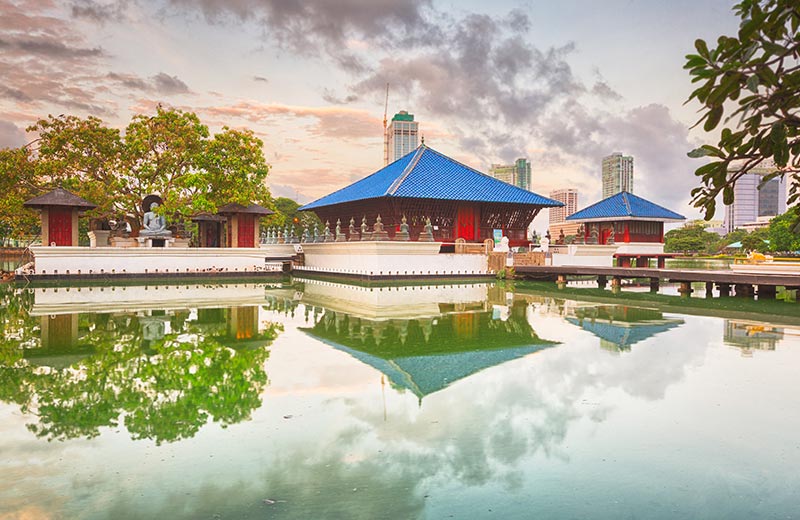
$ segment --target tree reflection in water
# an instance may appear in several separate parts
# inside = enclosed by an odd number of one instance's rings
[[[175,441],[194,436],[209,420],[225,426],[246,420],[261,403],[261,395],[269,380],[263,366],[270,353],[266,346],[283,330],[280,324],[270,323],[259,331],[257,307],[199,310],[193,320],[189,312],[166,313],[155,311],[145,317],[136,313],[63,315],[32,317],[26,312],[31,302],[28,292],[2,288],[0,314],[0,400],[18,404],[23,412],[35,415],[39,419],[27,427],[38,437],[55,440],[98,436],[101,428],[124,426],[134,439],[149,439],[158,443]]]

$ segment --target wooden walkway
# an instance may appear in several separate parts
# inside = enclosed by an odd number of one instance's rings
[[[576,266],[520,266],[515,269],[516,276],[527,279],[553,280],[559,283],[566,283],[570,277],[596,277],[599,287],[604,288],[609,281],[618,287],[623,279],[649,279],[651,291],[657,291],[661,280],[680,284],[679,293],[688,294],[692,292],[691,283],[706,283],[707,293],[716,286],[722,296],[730,295],[732,287],[736,294],[742,296],[752,296],[757,292],[761,297],[774,296],[778,285],[790,289],[800,289],[800,275],[780,274],[761,274],[739,273],[727,270],[660,269],[646,268]]]

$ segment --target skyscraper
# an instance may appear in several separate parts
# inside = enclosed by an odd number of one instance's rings
[[[417,148],[419,143],[418,130],[418,122],[414,121],[414,115],[410,114],[406,111],[399,111],[392,119],[387,129],[388,139],[388,163],[394,162]]]
[[[603,200],[622,191],[633,193],[633,177],[634,169],[632,156],[623,156],[621,152],[615,152],[610,155],[602,158],[602,194]]]
[[[497,179],[508,183],[529,191],[531,190],[532,175],[530,162],[525,158],[521,158],[516,160],[514,164],[508,165],[492,164],[489,171],[490,175]]]
[[[549,209],[549,221],[550,225],[560,223],[565,221],[566,217],[576,212],[578,208],[578,191],[573,188],[567,188],[565,189],[559,189],[551,191],[549,197],[564,204],[562,207],[554,207]]]
[[[553,207],[549,208],[549,224],[548,229],[552,239],[558,242],[561,236],[565,236],[575,235],[580,224],[565,220],[566,217],[574,213],[578,210],[578,191],[573,188],[566,188],[551,191],[549,197],[552,199],[563,203],[564,207]]]
[[[786,211],[787,189],[787,184],[785,179],[779,177],[769,180],[759,188],[764,176],[775,171],[775,165],[770,163],[750,170],[747,174],[739,178],[734,187],[734,203],[726,207],[723,227],[728,233],[747,224],[753,224],[760,220],[768,221],[765,217],[773,217]],[[730,171],[735,171],[736,166],[732,166]]]

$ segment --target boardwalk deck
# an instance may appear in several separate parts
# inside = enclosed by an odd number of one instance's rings
[[[520,266],[515,269],[516,275],[520,277],[534,279],[550,279],[555,280],[560,276],[564,277],[575,276],[592,276],[607,279],[622,279],[645,278],[675,282],[701,282],[730,285],[781,286],[793,289],[800,288],[800,275],[739,273],[728,270],[666,269],[613,267],[569,266]]]

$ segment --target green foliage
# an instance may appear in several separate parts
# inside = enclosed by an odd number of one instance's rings
[[[704,229],[704,225],[697,223],[690,223],[685,226],[668,231],[664,236],[665,242],[664,250],[669,253],[678,252],[689,253],[713,253],[717,251],[720,244],[720,238],[717,234],[709,232]]]
[[[513,279],[515,276],[515,271],[513,267],[507,267],[497,271],[496,276],[497,280]]]
[[[210,420],[225,426],[246,420],[261,404],[261,395],[269,380],[263,366],[270,353],[267,346],[282,330],[280,324],[270,324],[256,336],[240,339],[227,328],[237,321],[228,309],[219,309],[220,324],[190,321],[188,313],[170,315],[170,332],[156,340],[145,339],[143,318],[134,313],[80,314],[77,341],[61,327],[50,328],[49,345],[44,340],[39,322],[59,319],[63,316],[28,316],[33,292],[0,286],[0,377],[0,401],[16,403],[24,413],[32,413],[38,419],[27,428],[39,437],[55,440],[97,436],[102,428],[124,426],[133,438],[169,442],[191,437]],[[49,366],[50,360],[69,359],[68,367]]]
[[[727,234],[724,238],[724,242],[723,247],[736,242],[741,242],[742,239],[748,235],[748,231],[743,229],[737,229]]]
[[[710,157],[712,161],[698,168],[695,173],[703,184],[692,191],[694,206],[702,208],[708,220],[715,214],[715,198],[721,193],[726,205],[733,202],[733,186],[740,177],[771,158],[779,169],[776,173],[766,176],[765,180],[785,175],[790,183],[790,202],[798,199],[800,191],[800,66],[797,59],[800,48],[800,11],[795,0],[745,0],[734,6],[734,11],[742,20],[736,36],[720,36],[715,47],[710,47],[700,38],[694,43],[698,53],[687,55],[685,67],[692,77],[692,82],[699,84],[687,101],[698,100],[702,105],[698,122],[707,132],[711,132],[723,125],[717,145],[704,145],[689,153],[690,158]]]
[[[0,149],[0,235],[2,239],[12,238],[18,238],[39,233],[40,222],[38,212],[33,210],[24,208],[22,203],[39,194],[34,173],[28,166],[31,159],[31,152],[25,148],[19,149]]]
[[[269,206],[271,198],[265,182],[269,171],[263,152],[263,143],[250,132],[226,128],[213,136],[194,113],[158,107],[155,115],[135,115],[124,132],[106,126],[96,117],[81,118],[67,115],[48,116],[27,129],[39,135],[35,141],[20,149],[0,150],[0,220],[19,235],[35,225],[36,213],[22,209],[22,201],[60,186],[96,204],[97,208],[89,213],[90,217],[126,217],[135,224],[142,220],[141,199],[150,194],[158,194],[165,200],[159,211],[171,219],[200,211],[216,211],[218,206],[231,202],[243,204],[256,203]]]
[[[315,223],[321,231],[324,225],[314,213],[308,211],[298,212],[298,208],[302,205],[293,200],[285,197],[279,197],[274,200],[273,207],[275,214],[268,216],[265,220],[267,226],[275,226],[282,228],[285,226],[294,226],[298,229],[302,230],[306,225],[312,232]],[[341,227],[345,228],[350,224],[343,222]],[[331,223],[332,228],[336,223]]]
[[[769,248],[767,230],[762,228],[754,231],[746,236],[741,240],[742,248],[746,251],[750,251],[767,252]]]
[[[787,212],[772,219],[766,232],[766,235],[769,240],[769,250],[775,252],[791,252],[800,251],[800,230],[795,231],[795,216],[792,212]]]

